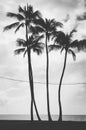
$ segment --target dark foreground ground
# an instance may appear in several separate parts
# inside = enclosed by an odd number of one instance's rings
[[[11,120],[13,121],[0,121],[0,130],[6,129],[7,130],[43,130],[41,129],[46,130],[86,130],[86,122],[78,122],[64,121],[62,123],[58,123],[57,121],[52,122],[44,121],[40,122],[36,121],[32,122],[28,121],[15,121]]]

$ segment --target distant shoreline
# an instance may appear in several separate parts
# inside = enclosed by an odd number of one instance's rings
[[[26,114],[0,114],[0,120],[25,120],[30,121],[30,115]],[[86,115],[63,115],[63,121],[86,121]],[[41,119],[45,121],[47,121],[47,115],[40,115]],[[53,121],[57,121],[58,119],[58,115],[52,115],[52,117]],[[34,114],[34,119],[37,120],[36,116]]]

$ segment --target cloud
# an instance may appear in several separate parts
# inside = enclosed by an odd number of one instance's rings
[[[78,1],[79,0],[49,0],[51,1],[45,0],[47,1],[44,0],[39,1],[45,5],[47,4],[48,6],[51,5],[53,6],[53,4],[56,8],[56,6],[60,6],[62,7],[65,6],[63,7],[73,8],[77,7]]]
[[[59,2],[62,6],[65,6],[69,8],[76,8],[78,4],[79,0],[59,0]],[[58,0],[57,0],[57,1],[58,1]]]

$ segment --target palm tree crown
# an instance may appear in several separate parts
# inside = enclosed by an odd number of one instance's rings
[[[63,33],[65,32],[59,31],[58,32],[56,31],[53,37],[54,41],[54,44],[53,45],[49,45],[49,51],[53,50],[56,49],[54,50],[61,49],[61,52],[64,50],[68,52],[70,54],[72,54],[74,61],[76,58],[76,56],[73,50],[75,48],[79,49],[80,46],[78,46],[79,42],[78,40],[72,40],[73,36],[73,35],[76,31],[76,29],[74,29],[68,34]],[[82,45],[81,42],[80,45]]]
[[[57,27],[62,27],[62,23],[58,22],[54,19],[50,19],[44,18],[46,19],[41,18],[40,19],[34,20],[35,25],[36,24],[35,28],[31,26],[30,30],[31,29],[34,33],[34,34],[41,33],[46,33],[48,41],[49,41],[50,38],[55,31],[56,31]]]
[[[35,36],[31,35],[30,37],[29,35],[28,43],[26,40],[22,39],[17,39],[17,46],[21,47],[15,50],[15,54],[19,54],[23,52],[23,55],[24,57],[27,52],[28,54],[28,49],[32,50],[38,54],[38,55],[41,54],[44,48],[44,45],[41,41],[41,40],[43,37],[43,35],[39,36]],[[28,48],[27,50],[27,46],[28,44]]]
[[[4,26],[4,31],[14,28],[16,28],[15,33],[21,28],[19,27],[23,27],[27,24],[29,27],[32,22],[33,24],[33,21],[40,18],[41,17],[41,13],[37,10],[38,11],[34,11],[32,6],[30,4],[29,7],[27,3],[27,8],[25,5],[23,9],[21,6],[19,6],[18,11],[19,12],[15,14],[15,13],[8,12],[7,15],[8,17],[17,19],[17,22],[11,24],[5,27]]]
[[[78,51],[84,50],[86,47],[86,39],[80,40],[73,40],[72,37],[73,39],[73,35],[76,31],[77,32],[74,28],[70,33],[71,34],[65,34],[65,33],[61,31],[57,32],[54,33],[56,33],[53,38],[54,38],[54,45],[50,45],[49,47],[49,51],[53,50],[54,49],[61,49],[61,53],[64,49],[68,51],[68,53],[73,55],[74,61],[75,59],[75,54],[73,50],[76,48]]]

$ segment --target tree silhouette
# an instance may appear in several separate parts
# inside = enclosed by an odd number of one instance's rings
[[[49,97],[49,63],[48,48],[48,43],[51,38],[51,37],[54,32],[55,30],[56,32],[57,27],[62,27],[62,23],[54,21],[56,20],[54,19],[49,20],[51,19],[45,19],[41,18],[39,19],[34,21],[34,22],[36,25],[36,27],[35,28],[31,27],[31,29],[34,33],[35,34],[40,33],[44,34],[45,40],[46,55],[46,83],[47,97],[47,106],[48,116],[48,120],[51,121],[52,120],[50,112],[50,108]]]
[[[30,49],[28,49],[28,35],[29,31],[31,34],[30,26],[34,25],[33,24],[34,20],[39,19],[41,17],[41,13],[38,11],[34,11],[32,6],[27,4],[28,5],[23,7],[25,8],[23,8],[20,6],[19,5],[18,11],[19,12],[15,14],[15,13],[8,12],[7,15],[8,17],[17,19],[17,22],[11,24],[5,27],[4,26],[4,31],[14,28],[16,28],[15,33],[22,27],[25,27],[26,32],[25,37],[26,35],[27,50],[29,50],[28,53],[28,59],[29,73],[30,86],[31,90],[31,97],[35,97],[32,95],[34,95],[33,80],[32,70],[31,61],[30,53]],[[31,120],[33,120],[33,102],[35,107],[35,108],[38,119],[41,120],[39,115],[38,112],[35,101],[35,98],[32,98],[31,101]],[[21,51],[20,52],[22,51],[20,50],[24,51],[24,48],[23,48],[19,50]],[[29,41],[31,39],[30,37]],[[17,52],[18,54],[18,51]],[[39,51],[38,52],[39,54]]]
[[[21,47],[15,50],[15,54],[18,54],[23,53],[23,56],[25,56],[27,52],[28,61],[28,65],[29,75],[29,81],[31,85],[32,83],[32,86],[30,86],[31,93],[31,97],[34,101],[34,91],[33,78],[32,68],[31,61],[31,51],[32,49],[34,53],[35,51],[38,55],[42,53],[44,46],[44,44],[40,41],[43,37],[43,35],[39,36],[29,36],[28,42],[23,39],[17,39],[17,46]],[[33,112],[31,108],[31,115],[33,115]],[[37,111],[37,107],[36,109],[35,107],[36,113],[39,113]],[[34,105],[36,105],[35,102],[34,103]],[[28,49],[27,47],[28,44]]]
[[[57,32],[55,32],[55,34],[53,38],[54,38],[54,44],[49,46],[49,51],[61,49],[61,52],[65,51],[64,63],[62,72],[59,84],[58,95],[59,109],[59,117],[58,121],[62,121],[62,113],[61,98],[61,87],[63,79],[64,74],[66,67],[67,57],[68,53],[71,54],[72,54],[74,60],[76,60],[76,56],[74,50],[75,48],[79,50],[77,51],[84,50],[82,49],[86,48],[86,40],[82,40],[78,41],[79,40],[73,40],[73,35],[75,31],[76,33],[76,28],[74,28],[69,34],[65,34],[65,33],[61,31]]]

